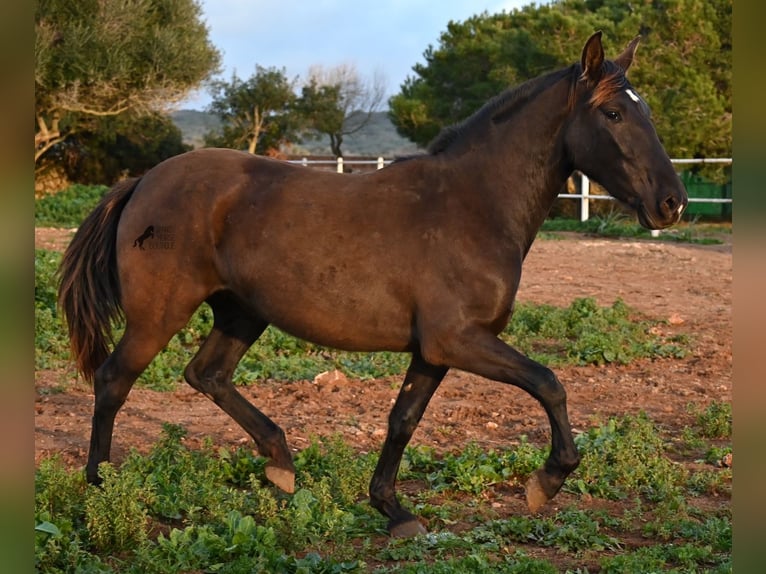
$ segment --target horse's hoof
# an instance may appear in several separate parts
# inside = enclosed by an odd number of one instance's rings
[[[393,525],[389,525],[389,532],[392,537],[399,538],[411,538],[418,535],[427,534],[427,529],[416,519],[415,518]]]
[[[294,471],[280,467],[269,461],[265,467],[265,472],[266,478],[276,486],[285,492],[291,494],[295,492],[295,475]]]
[[[525,485],[527,504],[531,513],[536,513],[548,502],[549,498],[544,491],[539,477],[540,469],[532,474]]]

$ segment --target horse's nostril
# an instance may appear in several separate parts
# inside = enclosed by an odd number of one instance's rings
[[[667,214],[671,214],[676,212],[682,205],[682,203],[672,195],[666,198],[662,203],[663,211]]]

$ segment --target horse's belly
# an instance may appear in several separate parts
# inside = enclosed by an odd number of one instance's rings
[[[375,273],[367,269],[343,270],[343,266],[296,264],[283,260],[280,265],[269,265],[266,270],[262,267],[232,283],[234,288],[258,316],[292,335],[322,345],[347,350],[373,351],[378,350],[402,351],[409,348],[413,338],[413,307],[410,294],[403,289],[383,271]]]
[[[321,345],[351,351],[404,351],[410,348],[413,337],[411,316],[403,311],[396,312],[397,305],[387,307],[383,304],[375,307],[365,305],[353,300],[337,301],[330,299],[319,305],[314,299],[297,298],[292,300],[282,302],[262,301],[256,302],[262,316],[277,327],[299,338]]]

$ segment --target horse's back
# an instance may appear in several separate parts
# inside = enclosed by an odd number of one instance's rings
[[[405,349],[411,340],[414,295],[411,283],[420,259],[428,256],[420,241],[412,241],[418,209],[415,194],[383,176],[350,176],[316,170],[231,150],[203,149],[166,160],[145,175],[125,209],[118,232],[118,259],[128,306],[132,290],[140,295],[135,297],[137,309],[150,298],[171,300],[181,292],[200,302],[216,291],[227,290],[237,295],[250,312],[304,338],[339,347]],[[144,238],[143,249],[134,246],[152,225],[153,237]],[[359,317],[366,318],[366,333],[360,333]]]

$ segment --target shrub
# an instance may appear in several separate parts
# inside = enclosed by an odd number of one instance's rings
[[[665,454],[664,442],[658,430],[645,414],[641,413],[637,416],[627,416],[619,420],[612,419],[605,425],[592,429],[576,437],[576,443],[582,455],[580,466],[565,484],[565,489],[611,499],[625,498],[632,492],[637,492],[654,501],[662,500],[675,495],[684,484],[686,474],[683,468],[669,459]]]

